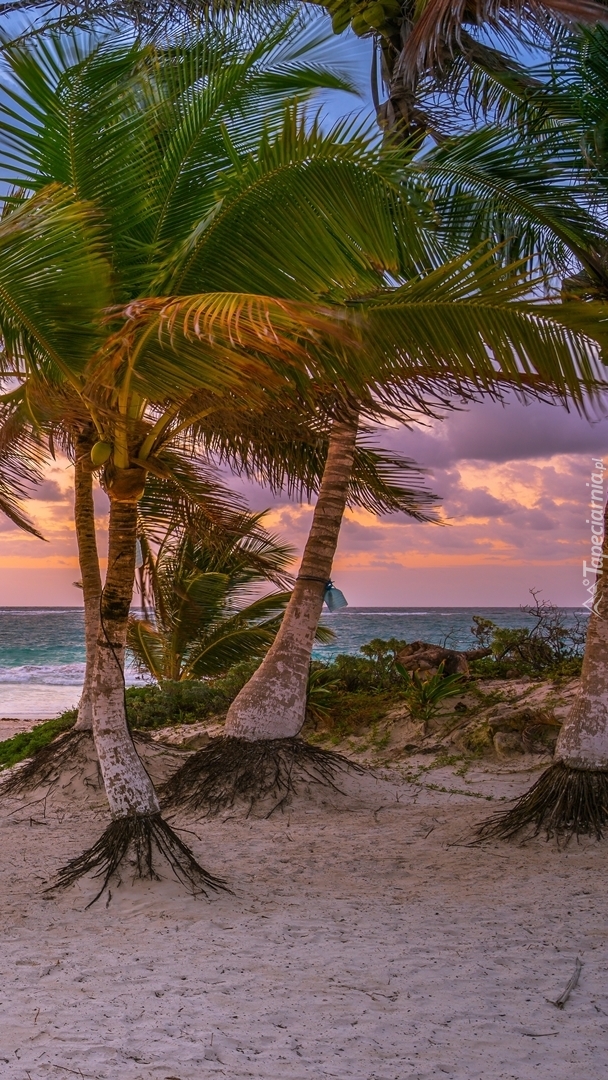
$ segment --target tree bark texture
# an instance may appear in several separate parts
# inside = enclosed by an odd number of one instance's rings
[[[232,704],[227,715],[225,734],[251,741],[294,737],[300,731],[305,719],[309,667],[315,634],[321,613],[326,584],[329,580],[348,494],[357,436],[358,414],[353,411],[347,419],[335,421],[330,438],[327,458],[311,528],[296,583],[276,638],[260,666]]]
[[[588,626],[579,692],[569,715],[562,727],[556,745],[555,758],[572,768],[597,770],[608,768],[608,502],[604,512],[604,532],[602,566],[598,575],[598,582]]]
[[[93,466],[89,455],[93,441],[90,436],[83,434],[76,439],[74,517],[83,595],[86,660],[84,682],[78,710],[78,715],[75,730],[91,730],[93,721],[92,702],[92,682],[100,622],[100,602],[102,586],[96,537],[93,492]]]
[[[93,696],[93,732],[108,801],[114,818],[159,812],[160,808],[153,785],[137,754],[127,725],[124,690],[124,666],[127,626],[134,584],[137,519],[137,498],[122,500],[113,495],[110,488],[110,509],[108,566],[101,604],[101,616],[92,686]]]

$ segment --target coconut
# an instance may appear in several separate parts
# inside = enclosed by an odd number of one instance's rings
[[[111,456],[113,448],[110,443],[103,441],[97,441],[93,446],[91,450],[91,459],[94,466],[99,467],[106,463]]]

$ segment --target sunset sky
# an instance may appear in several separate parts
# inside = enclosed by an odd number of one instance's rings
[[[527,601],[529,588],[540,588],[544,597],[562,605],[580,606],[588,596],[582,582],[582,561],[589,553],[587,500],[592,456],[608,456],[608,422],[591,423],[560,408],[537,404],[500,406],[489,401],[453,414],[427,428],[386,430],[378,442],[409,455],[429,470],[429,487],[442,497],[442,511],[448,526],[412,523],[399,515],[379,520],[362,511],[347,512],[333,575],[352,605],[429,606],[516,606]],[[45,543],[22,533],[4,519],[0,523],[0,605],[78,605],[81,593],[72,584],[79,577],[72,523],[72,472],[67,462],[56,462],[48,470],[47,479],[30,504],[30,512],[47,539]],[[263,489],[235,481],[235,489],[246,493],[252,509],[271,508],[266,525],[302,550],[310,520],[311,507],[273,499]],[[100,543],[105,544],[106,497],[99,489],[97,499]]]
[[[487,402],[450,415],[426,428],[385,430],[379,443],[407,454],[429,470],[428,484],[441,498],[446,527],[410,523],[400,515],[379,520],[364,512],[347,512],[333,575],[352,605],[431,606],[516,606],[529,600],[529,588],[541,588],[543,597],[563,605],[580,606],[587,598],[582,572],[582,560],[590,553],[586,506],[592,456],[608,455],[608,424],[604,421],[592,423],[560,408],[537,404],[501,406]],[[79,576],[71,517],[72,470],[66,461],[53,463],[29,508],[46,538],[46,544],[17,530],[8,520],[0,519],[0,605],[79,605],[81,592],[72,585]],[[328,123],[355,108],[360,118],[369,114],[370,43],[346,35],[331,44],[361,88],[360,101],[346,94],[333,95],[323,106]],[[312,508],[270,498],[269,493],[236,480],[234,488],[246,493],[252,510],[272,507],[265,524],[302,550]],[[107,499],[97,491],[101,547],[105,545]]]

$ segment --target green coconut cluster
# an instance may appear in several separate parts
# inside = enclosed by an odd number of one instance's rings
[[[401,14],[401,6],[398,0],[376,0],[372,3],[358,2],[351,0],[328,0],[325,6],[332,18],[332,27],[335,34],[340,34],[350,25],[354,33],[360,37],[376,33],[391,38],[398,30],[398,25]]]

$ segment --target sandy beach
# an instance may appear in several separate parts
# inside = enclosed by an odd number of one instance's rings
[[[346,781],[344,796],[304,791],[289,810],[265,820],[234,812],[210,823],[176,819],[205,867],[226,877],[234,892],[209,901],[191,898],[174,881],[134,885],[128,880],[88,911],[92,882],[48,900],[41,891],[58,865],[96,839],[108,818],[102,799],[55,798],[23,807],[4,799],[0,812],[2,911],[0,1073],[4,1080],[39,1080],[74,1076],[99,1080],[190,1080],[218,1076],[267,1080],[427,1080],[447,1077],[456,1080],[601,1080],[608,1055],[608,897],[605,887],[605,845],[586,840],[560,851],[552,844],[467,846],[472,825],[502,797],[522,791],[534,775],[528,770],[484,765],[470,771],[465,782],[450,767],[433,771],[433,787],[407,782],[397,769]],[[583,964],[579,984],[562,1010],[551,1003],[567,985],[579,956]]]

